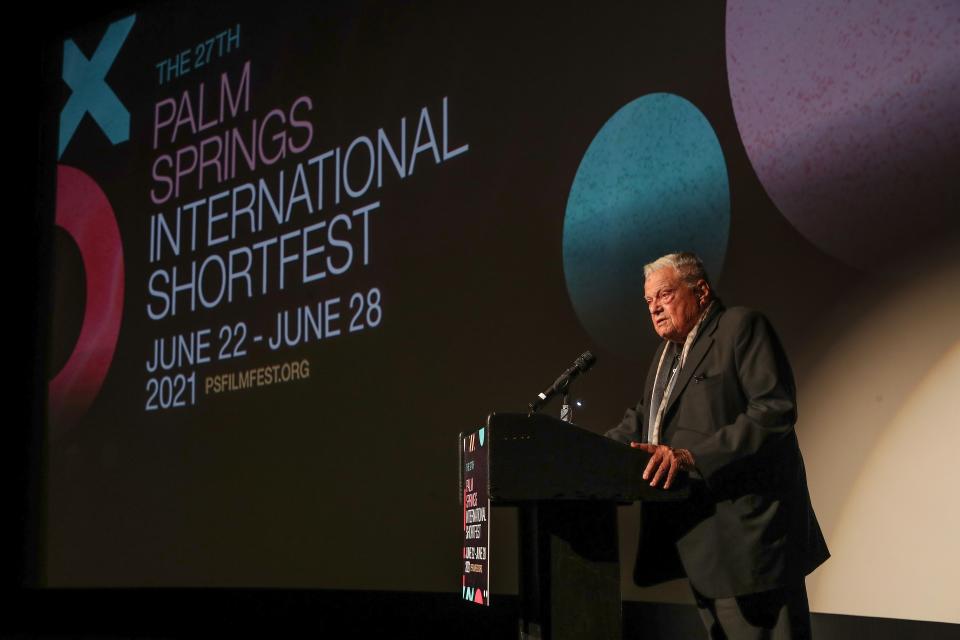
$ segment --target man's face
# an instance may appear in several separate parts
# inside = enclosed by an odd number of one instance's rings
[[[700,299],[706,302],[709,289],[705,282],[701,280],[693,290],[680,279],[677,270],[671,267],[664,267],[650,274],[645,281],[645,297],[656,333],[663,338],[675,342],[682,342],[696,324],[703,307]]]

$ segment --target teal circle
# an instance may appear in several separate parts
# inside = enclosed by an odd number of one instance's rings
[[[589,146],[579,166],[568,197],[563,230],[563,265],[568,293],[580,322],[599,345],[610,351],[632,358],[643,356],[642,336],[652,330],[643,296],[643,266],[666,253],[691,250],[700,256],[714,281],[722,269],[728,243],[730,216],[729,182],[724,155],[715,132],[703,113],[685,98],[664,92],[639,97],[618,110],[602,127]]]

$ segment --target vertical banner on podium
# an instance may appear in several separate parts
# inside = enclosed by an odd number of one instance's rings
[[[466,600],[483,605],[489,605],[489,526],[490,508],[488,488],[488,460],[489,444],[485,427],[466,434],[461,434],[460,441],[461,476],[464,542],[462,554],[463,563],[462,586],[462,597]]]

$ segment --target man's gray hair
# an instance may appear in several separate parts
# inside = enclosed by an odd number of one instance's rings
[[[689,287],[694,287],[699,280],[703,280],[710,284],[709,279],[702,261],[697,255],[691,252],[680,252],[667,254],[644,266],[644,277],[648,278],[650,274],[663,268],[670,267],[676,269],[682,281]]]

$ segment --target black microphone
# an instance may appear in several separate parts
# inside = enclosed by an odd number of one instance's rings
[[[572,366],[565,371],[556,380],[548,389],[538,395],[537,399],[529,404],[530,410],[530,414],[536,412],[553,397],[559,393],[565,392],[570,383],[574,379],[581,373],[589,370],[596,363],[596,358],[589,350],[578,357]]]

